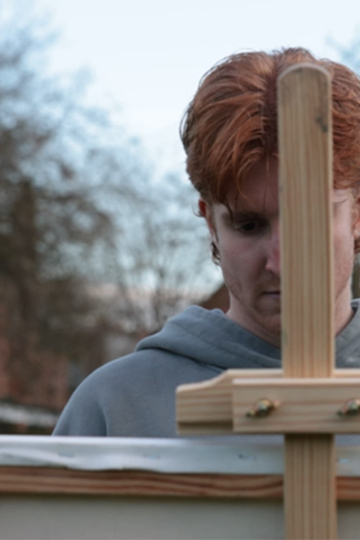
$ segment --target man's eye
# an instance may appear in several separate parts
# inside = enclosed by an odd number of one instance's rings
[[[264,226],[264,223],[259,221],[247,221],[249,222],[235,223],[234,225],[235,229],[239,231],[244,234],[250,234],[259,232]]]

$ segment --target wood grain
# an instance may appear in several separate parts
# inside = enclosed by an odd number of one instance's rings
[[[291,68],[281,75],[278,82],[279,102],[279,131],[281,227],[281,243],[282,335],[282,354],[284,375],[293,377],[332,376],[334,367],[333,243],[331,198],[332,188],[332,136],[330,110],[330,78],[326,70],[314,66],[298,65]]]
[[[198,434],[224,434],[233,432],[232,390],[233,386],[233,380],[240,375],[241,377],[250,378],[258,377],[261,373],[264,377],[274,377],[280,375],[281,370],[228,370],[219,376],[207,381],[196,383],[182,385],[177,388],[176,395],[176,406],[177,428],[178,433],[183,435]]]
[[[0,495],[15,494],[46,495],[113,496],[142,496],[154,498],[164,496],[185,497],[234,498],[277,499],[283,497],[283,475],[237,475],[215,474],[164,474],[152,472],[134,471],[84,471],[45,467],[0,467]],[[337,501],[360,501],[360,477],[338,477],[336,481]]]
[[[135,471],[84,471],[52,468],[18,467],[0,467],[0,494],[22,493],[41,494],[122,495],[147,496],[151,497],[164,496],[191,497],[260,498],[277,498],[282,496],[282,475],[237,475],[215,474],[166,474],[153,472]]]
[[[211,434],[228,434],[233,433],[233,394],[234,382],[238,379],[247,379],[245,380],[268,378],[269,382],[274,379],[278,379],[283,376],[283,370],[278,369],[256,370],[247,370],[234,369],[226,371],[221,375],[210,380],[198,383],[182,385],[177,388],[176,406],[177,410],[177,425],[178,433],[182,435]],[[347,378],[360,379],[360,369],[336,369],[334,373],[334,380]]]
[[[356,434],[360,432],[360,415],[350,416],[338,416],[338,412],[349,400],[358,399],[360,404],[360,379],[285,378],[277,379],[265,379],[235,379],[233,393],[233,413],[234,423],[233,428],[236,433],[301,433]],[[253,409],[256,402],[265,398],[279,405],[266,417],[248,417],[247,413]]]
[[[330,91],[330,77],[326,70],[313,65],[296,65],[285,71],[278,79],[278,101],[281,225],[282,353],[284,377],[332,377],[334,368],[333,245],[331,203],[332,179],[332,141]],[[286,531],[286,537],[290,539],[336,539],[335,458],[334,437],[330,435],[317,435],[309,436],[287,435],[285,439],[285,495],[284,500]]]

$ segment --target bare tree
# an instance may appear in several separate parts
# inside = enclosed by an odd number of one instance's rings
[[[99,323],[94,303],[88,293],[88,282],[106,277],[97,259],[97,253],[110,254],[114,251],[116,226],[112,213],[106,209],[109,169],[122,185],[129,166],[120,164],[125,153],[124,148],[115,159],[114,148],[104,146],[105,134],[113,141],[118,136],[99,112],[84,109],[76,97],[77,89],[70,87],[66,92],[59,81],[44,80],[34,66],[36,56],[38,63],[42,50],[28,29],[20,29],[0,42],[0,244],[0,300],[2,311],[6,310],[6,337],[10,352],[6,367],[9,396],[16,386],[18,396],[34,395],[39,373],[33,370],[35,356],[61,360],[65,357],[70,361],[81,363],[84,375],[102,362],[103,320]]]
[[[0,307],[3,323],[0,331],[8,344],[6,366],[9,388],[17,388],[16,394],[28,402],[38,393],[39,377],[48,372],[48,381],[42,383],[49,403],[56,407],[68,397],[55,392],[53,378],[59,379],[59,365],[68,374],[68,364],[76,365],[81,378],[104,361],[104,341],[107,330],[118,323],[125,330],[142,335],[159,328],[166,318],[191,301],[207,294],[214,282],[214,276],[208,254],[206,231],[192,209],[195,205],[194,192],[178,175],[170,175],[156,183],[140,145],[127,139],[126,134],[112,125],[106,113],[81,106],[81,90],[76,83],[65,86],[61,80],[44,79],[35,65],[41,65],[44,43],[36,40],[29,28],[8,33],[0,42]],[[117,292],[115,313],[109,309],[114,300],[103,302],[91,291],[110,282]],[[49,364],[54,366],[53,376],[50,372]]]
[[[207,230],[203,222],[195,215],[196,197],[192,187],[175,175],[169,175],[146,196],[139,194],[135,204],[128,204],[121,216],[123,223],[123,234],[119,237],[118,260],[118,283],[123,299],[122,317],[143,332],[152,332],[160,328],[168,317],[173,315],[189,303],[200,300],[209,294],[219,277],[214,268],[209,255]]]

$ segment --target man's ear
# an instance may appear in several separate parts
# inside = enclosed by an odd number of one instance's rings
[[[211,242],[210,246],[212,257],[213,262],[217,265],[221,265],[220,257],[220,253],[218,245],[218,238],[215,221],[214,210],[213,206],[202,198],[200,198],[198,202],[199,214],[205,218],[211,238]]]
[[[206,201],[204,199],[200,198],[198,202],[199,214],[203,217],[204,217],[207,223],[208,228],[213,242],[216,242],[216,230],[214,222],[213,210],[211,204],[210,204]]]

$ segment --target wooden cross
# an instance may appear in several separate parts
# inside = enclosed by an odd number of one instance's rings
[[[335,460],[334,433],[360,433],[360,416],[356,416],[360,403],[360,382],[359,371],[335,370],[334,349],[333,246],[331,192],[332,188],[332,159],[331,90],[330,76],[325,69],[309,64],[298,64],[285,71],[278,79],[279,158],[280,171],[279,178],[281,224],[282,356],[283,370],[230,370],[218,378],[203,383],[180,386],[177,393],[177,415],[180,434],[193,434],[200,433],[285,434],[284,504],[286,537],[290,539],[335,539],[337,534],[335,479]]]

